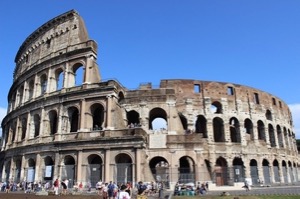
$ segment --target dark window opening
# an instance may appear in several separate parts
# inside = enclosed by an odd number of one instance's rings
[[[227,86],[227,95],[234,95],[234,88],[229,86],[228,88]]]
[[[254,93],[254,103],[256,104],[260,104],[259,99],[259,94],[258,93]]]

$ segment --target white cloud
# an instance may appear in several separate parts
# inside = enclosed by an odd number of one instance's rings
[[[0,107],[0,137],[2,137],[2,130],[1,126],[2,120],[5,116],[7,112],[7,108]]]
[[[294,126],[294,131],[296,138],[296,139],[300,139],[300,103],[298,104],[290,104],[289,107],[292,113],[293,120]]]

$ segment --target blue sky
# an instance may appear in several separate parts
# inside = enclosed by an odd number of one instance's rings
[[[27,36],[47,21],[59,15],[72,9],[77,10],[84,20],[88,30],[90,38],[96,40],[99,48],[98,55],[98,62],[102,79],[116,79],[129,89],[136,89],[140,83],[151,82],[154,86],[159,84],[160,79],[192,79],[230,82],[250,86],[270,93],[280,98],[291,107],[294,119],[296,137],[300,139],[300,0],[172,0],[29,0],[0,0],[1,31],[0,44],[0,64],[1,68],[0,79],[0,121],[6,113],[7,101],[7,94],[12,83],[13,70],[15,66],[14,59],[19,48]]]

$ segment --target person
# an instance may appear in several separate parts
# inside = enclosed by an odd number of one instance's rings
[[[119,194],[118,199],[130,199],[130,196],[128,192],[126,192],[127,186],[125,185],[121,185]]]
[[[55,179],[53,186],[54,184],[54,189],[55,195],[58,195],[59,181],[57,178],[56,181]]]
[[[101,188],[102,190],[102,181],[101,180],[97,182],[96,185],[97,194],[100,195],[101,195],[102,191]]]
[[[146,193],[145,195],[147,188],[143,183],[144,182],[140,181],[139,180],[137,188],[138,192],[137,195],[137,199],[143,199],[147,198]]]
[[[79,191],[82,192],[83,190],[83,184],[84,183],[80,182],[79,187]]]
[[[67,195],[67,186],[65,182],[65,180],[63,180],[62,182],[61,180],[62,189],[63,187],[62,194],[63,195]]]
[[[246,191],[247,191],[251,190],[249,188],[249,184],[247,180],[245,180],[244,183],[243,189],[244,187]]]
[[[113,183],[112,182],[111,180],[107,187],[108,189],[108,198],[111,199],[114,197],[114,188],[115,188]]]
[[[10,192],[10,187],[11,189],[10,184],[9,182],[6,183],[5,192],[8,193]]]

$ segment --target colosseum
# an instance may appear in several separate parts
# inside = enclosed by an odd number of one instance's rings
[[[7,114],[2,122],[3,136],[0,157],[0,173],[3,181],[52,182],[56,179],[69,179],[70,187],[79,182],[89,183],[93,186],[100,180],[107,182],[112,181],[118,183],[144,181],[144,182],[159,181],[163,182],[166,188],[172,189],[176,183],[189,183],[208,182],[211,189],[225,187],[240,187],[246,179],[253,185],[293,184],[298,181],[299,158],[296,143],[291,112],[286,103],[275,95],[247,86],[233,83],[184,79],[162,79],[159,86],[153,87],[151,83],[140,84],[136,90],[127,89],[115,79],[103,80],[97,62],[97,43],[90,39],[82,17],[73,9],[46,22],[25,39],[16,55],[13,82],[8,94],[8,107]],[[165,125],[160,128],[153,124],[158,120],[164,121]]]

